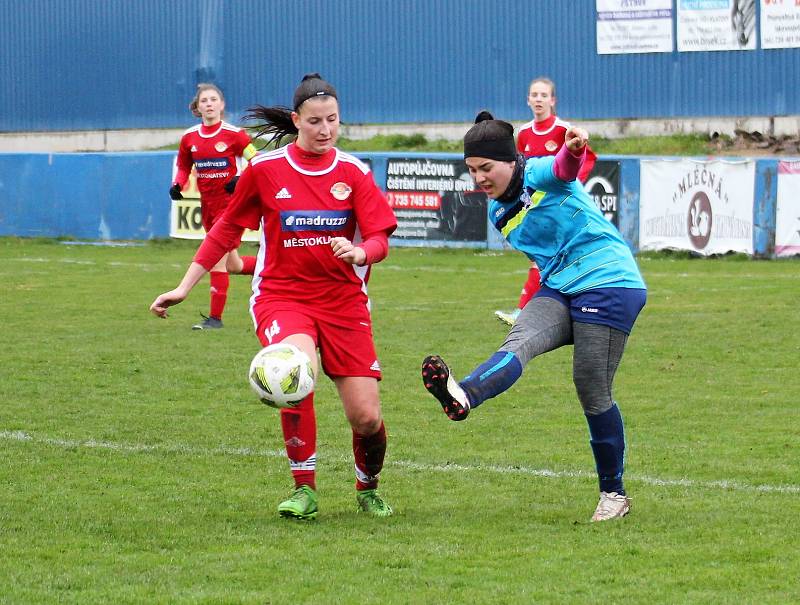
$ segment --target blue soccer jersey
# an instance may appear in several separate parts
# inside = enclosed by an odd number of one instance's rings
[[[523,192],[516,201],[507,203],[489,200],[489,216],[491,221],[513,248],[522,252],[537,264],[540,270],[542,283],[553,289],[568,295],[592,289],[615,287],[644,289],[645,285],[631,251],[617,230],[602,214],[578,181],[564,182],[553,175],[554,157],[538,157],[528,159],[525,167]]]

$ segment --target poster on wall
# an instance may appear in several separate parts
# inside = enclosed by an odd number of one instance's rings
[[[638,0],[634,2],[627,0],[596,0],[596,41],[598,54],[619,54],[669,52],[673,51],[672,0]]]
[[[761,0],[760,15],[760,23],[761,45],[762,49],[789,48],[800,48],[800,2],[796,0]]]
[[[775,251],[777,257],[800,255],[800,161],[778,161],[778,168],[776,218]]]
[[[682,52],[711,51],[754,50],[756,46],[756,0],[677,0],[677,24],[678,50]]]
[[[487,195],[481,191],[477,191],[474,183],[463,160],[444,160],[424,158],[389,158],[387,163],[386,196],[398,220],[398,227],[391,237],[398,239],[419,239],[429,241],[468,242],[485,242],[487,235]]]
[[[620,179],[620,161],[597,160],[594,167],[584,185],[587,192],[607,219],[615,226],[619,227],[619,201]]]
[[[639,235],[640,248],[644,250],[674,249],[691,251],[703,255],[720,254],[730,252],[753,253],[753,204],[755,177],[755,162],[750,160],[736,162],[717,160],[706,161],[683,159],[679,160],[641,160]]]

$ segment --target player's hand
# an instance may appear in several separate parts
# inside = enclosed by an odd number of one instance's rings
[[[169,191],[170,198],[173,200],[179,200],[183,199],[181,191],[181,186],[177,184],[173,184]]]
[[[236,185],[239,179],[239,176],[234,176],[232,179],[227,182],[224,186],[225,191],[230,194],[233,194],[235,190]]]
[[[159,317],[164,318],[168,317],[167,309],[171,306],[177,305],[186,298],[186,294],[176,289],[164,293],[158,296],[150,306],[150,311]]]
[[[353,245],[351,241],[344,237],[335,237],[331,239],[331,246],[335,257],[347,263],[362,266],[366,261],[366,254],[363,249],[358,246]]]
[[[582,151],[588,142],[589,136],[587,131],[581,128],[572,126],[565,133],[565,144],[570,152],[577,153]]]

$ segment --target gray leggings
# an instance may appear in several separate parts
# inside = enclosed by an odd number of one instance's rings
[[[521,312],[500,350],[515,353],[524,368],[534,357],[565,345],[574,344],[573,363],[573,381],[585,414],[591,416],[603,413],[613,405],[612,386],[614,376],[624,351],[627,335],[623,332],[605,325],[576,322],[571,318],[569,308],[553,298],[542,296],[532,298]]]

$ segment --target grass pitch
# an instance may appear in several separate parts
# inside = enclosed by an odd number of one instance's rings
[[[480,407],[465,423],[450,423],[422,386],[418,369],[425,354],[440,353],[461,377],[494,350],[506,333],[491,312],[514,305],[528,266],[521,254],[483,251],[396,249],[374,271],[370,285],[378,348],[384,370],[382,399],[390,440],[381,489],[397,514],[379,521],[355,513],[350,432],[330,381],[321,379],[318,389],[320,519],[313,523],[281,520],[274,509],[292,487],[276,411],[257,403],[246,382],[246,368],[258,346],[246,308],[249,283],[234,276],[222,332],[191,332],[190,327],[207,308],[207,280],[163,322],[147,313],[152,298],[176,284],[196,248],[191,242],[163,242],[128,248],[67,245],[52,241],[0,239],[2,346],[0,356],[0,603],[676,603],[787,603],[800,601],[797,518],[800,512],[800,378],[797,373],[799,262],[649,256],[638,259],[651,292],[617,375],[615,396],[625,417],[629,447],[626,483],[634,504],[626,520],[600,524],[587,523],[598,497],[587,430],[571,381],[571,349],[565,348],[533,361],[513,389]]]

